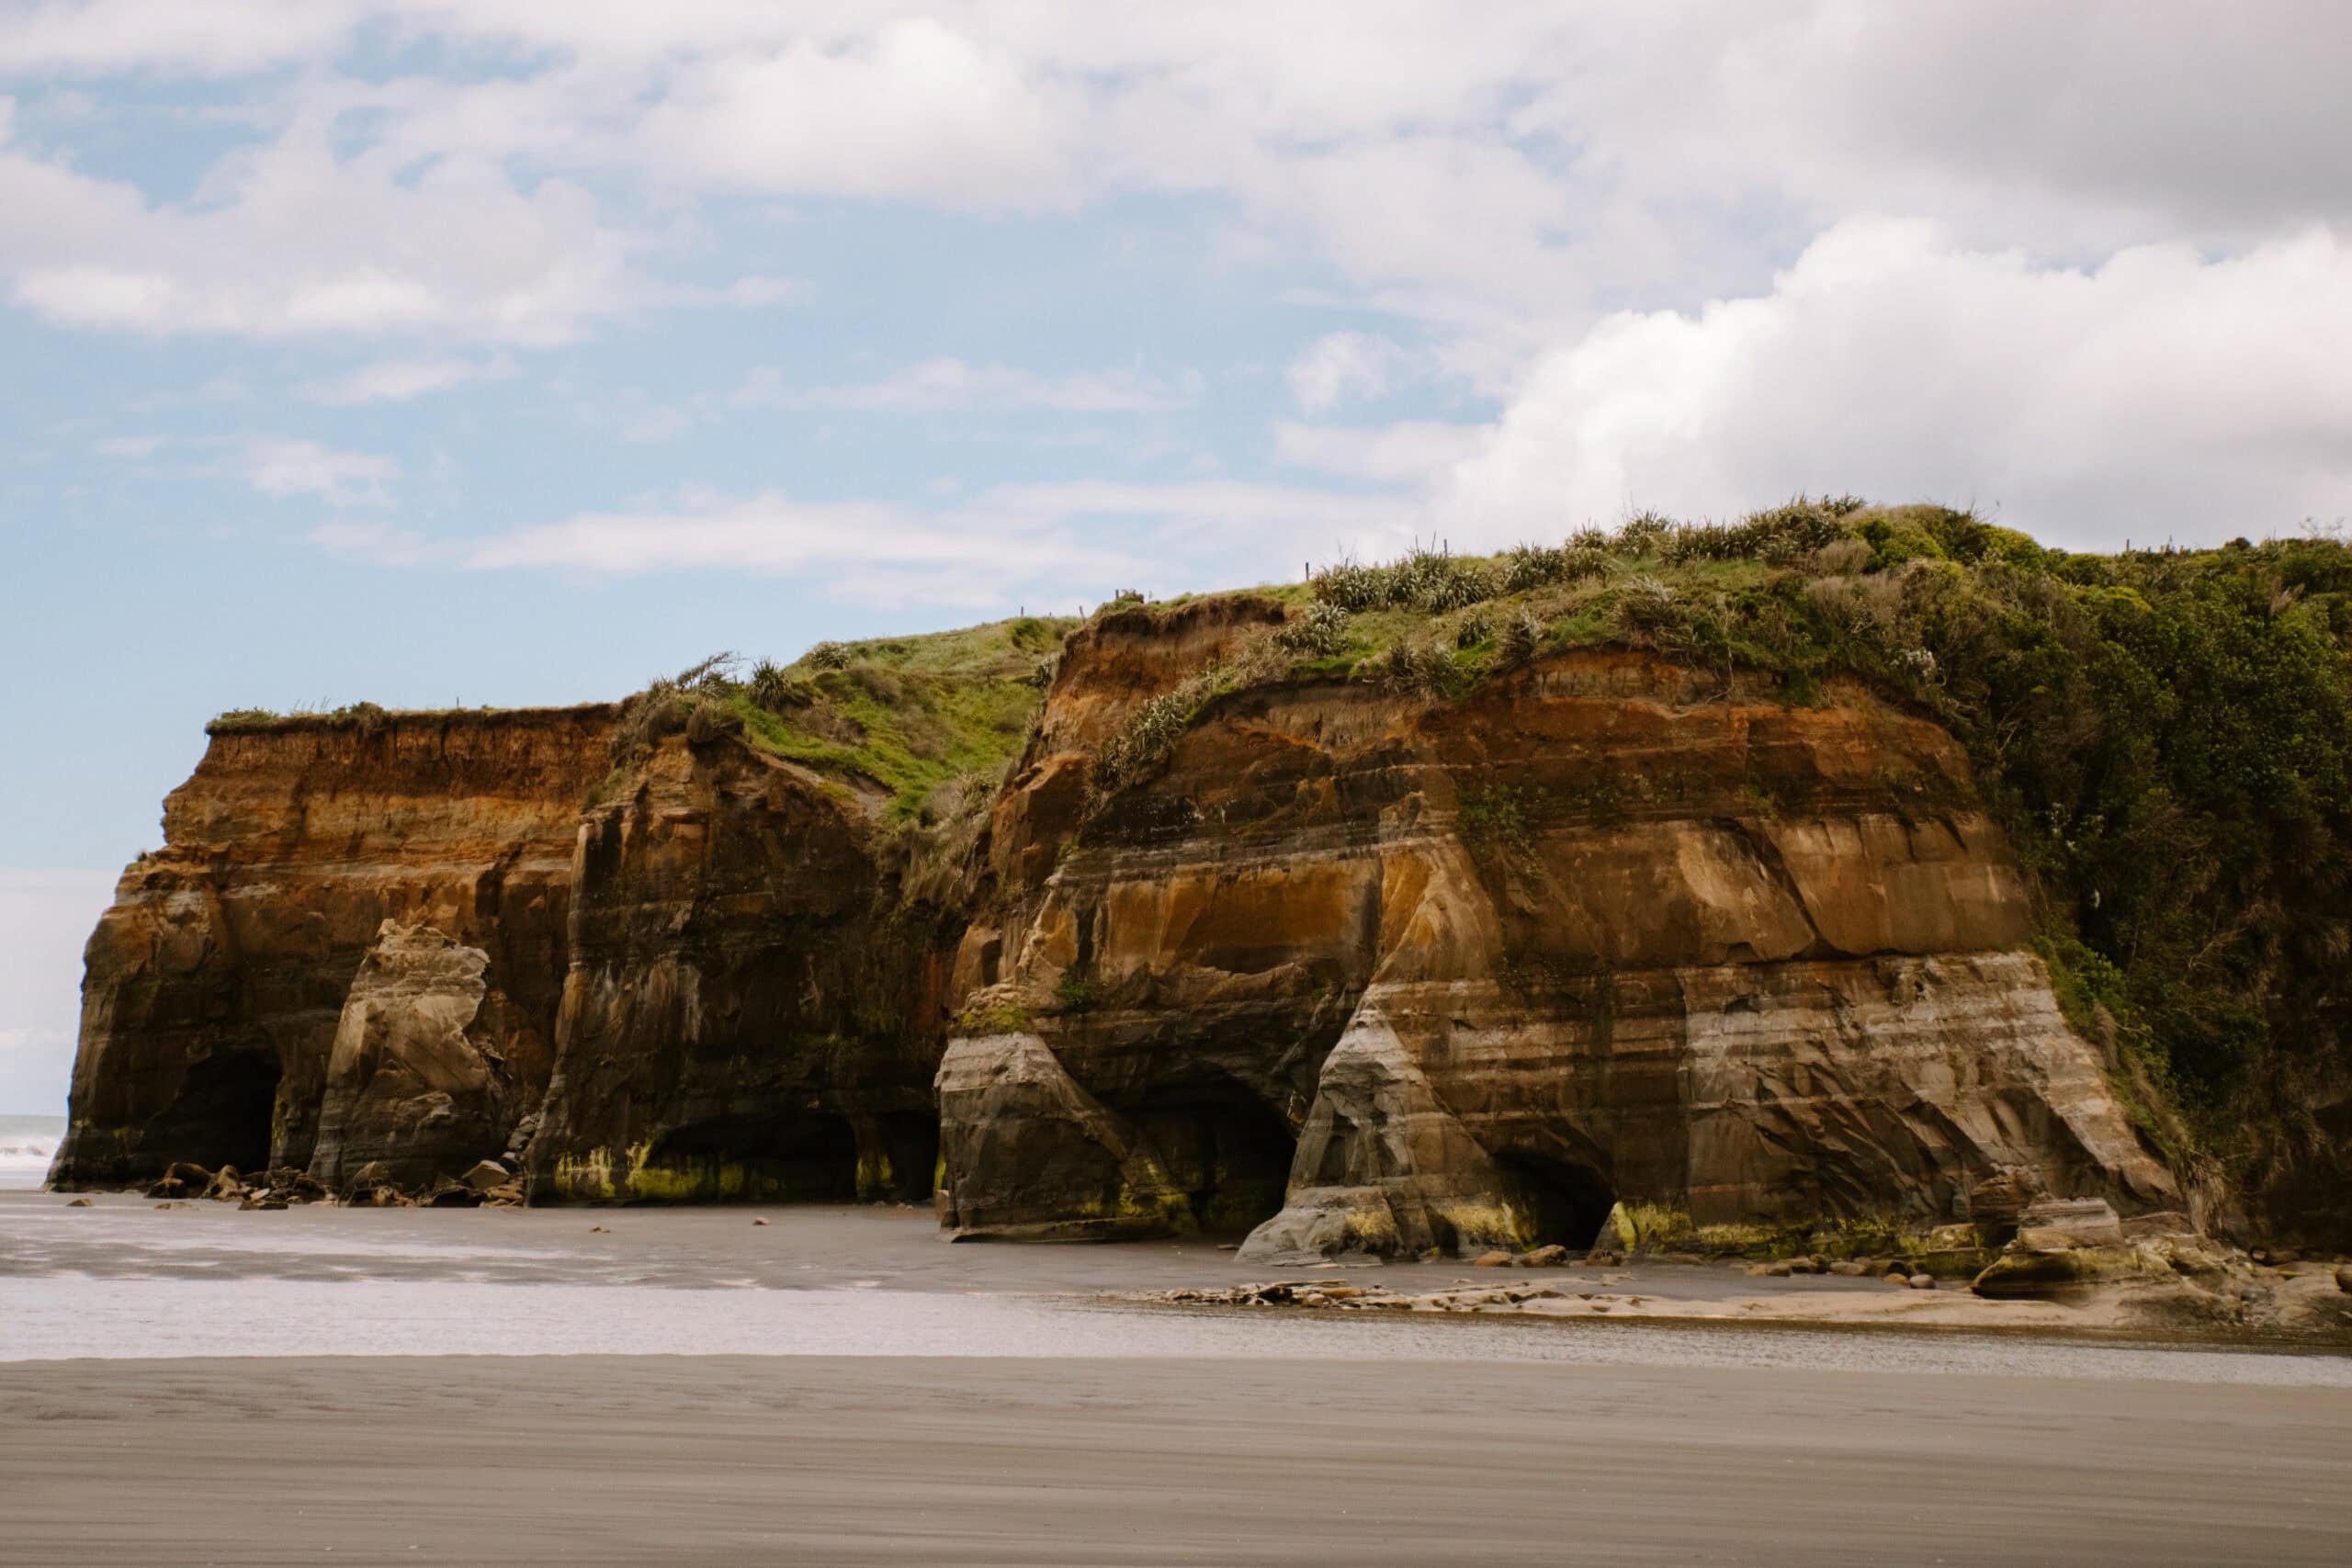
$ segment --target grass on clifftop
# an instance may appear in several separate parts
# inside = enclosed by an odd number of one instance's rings
[[[1768,673],[1790,704],[1828,701],[1830,681],[1854,679],[1942,723],[1967,748],[1988,799],[2041,889],[2043,953],[2076,1027],[2109,1050],[2136,1120],[2181,1166],[2220,1169],[2248,1188],[2338,1190],[2352,1153],[2352,549],[2330,536],[2095,555],[2053,549],[1961,510],[1802,499],[1730,525],[1689,525],[1657,516],[1481,558],[1419,550],[1388,564],[1339,563],[1277,594],[1295,605],[1289,624],[1182,688],[1147,704],[1097,757],[1097,783],[1111,789],[1147,775],[1182,731],[1224,693],[1260,684],[1336,680],[1378,683],[1405,702],[1451,702],[1545,652],[1591,647],[1651,648],[1697,669]]]
[[[668,733],[741,733],[752,745],[864,789],[877,789],[888,796],[891,819],[916,822],[950,807],[935,796],[969,791],[978,780],[990,789],[1021,744],[1063,638],[1079,623],[1068,618],[1025,616],[939,634],[817,645],[788,666],[718,656],[633,697],[616,745],[617,760]]]

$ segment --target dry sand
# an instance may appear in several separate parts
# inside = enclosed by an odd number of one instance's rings
[[[2352,1399],[2340,1391],[1970,1377],[1524,1364],[757,1358],[450,1358],[40,1363],[1,1367],[0,1562],[37,1564],[194,1563],[1426,1563],[1432,1562],[2328,1563],[2352,1559]]]

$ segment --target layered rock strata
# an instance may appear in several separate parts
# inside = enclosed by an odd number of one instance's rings
[[[2175,1201],[2171,1178],[2137,1143],[2091,1049],[2067,1028],[2029,939],[2029,891],[1948,737],[1855,691],[1804,709],[1634,654],[1577,656],[1518,671],[1461,704],[1417,704],[1362,684],[1273,688],[1221,698],[1181,736],[1159,773],[1097,805],[998,945],[1005,976],[978,1011],[983,1021],[1025,1021],[1030,1080],[1047,1081],[1041,1052],[1068,1077],[1037,1104],[1064,1153],[1012,1175],[959,1165],[957,1098],[946,1094],[949,1226],[970,1235],[1028,1230],[1068,1213],[1108,1232],[1258,1220],[1250,1254],[1393,1253],[1551,1240],[1589,1246],[1608,1222],[1648,1246],[1743,1247],[1840,1232],[1866,1237],[1969,1222],[1974,1188],[2107,1197],[2126,1209]],[[1067,1147],[1086,1128],[1059,1109],[1075,1089],[1100,1106],[1116,1157],[1086,1167]],[[1050,790],[1069,761],[1036,755],[1022,787]],[[985,1103],[992,1136],[1023,1112],[1001,1091]],[[1000,864],[1035,864],[1035,844],[997,846]],[[1035,821],[1015,795],[1000,818]]]
[[[614,710],[412,716],[222,733],[166,810],[167,848],[130,869],[92,942],[62,1185],[136,1182],[172,1162],[307,1171],[331,1190],[365,1170],[417,1190],[494,1160],[539,1200],[932,1198],[951,1236],[1091,1237],[1247,1231],[1251,1255],[1384,1254],[1556,1243],[1698,1250],[1982,1248],[2034,1201],[2100,1198],[2126,1215],[2182,1201],[2126,1122],[2097,1052],[2069,1029],[2030,944],[2030,892],[1947,735],[1855,688],[1799,707],[1770,687],[1624,650],[1544,658],[1447,701],[1343,681],[1218,688],[1216,667],[1250,655],[1288,612],[1271,597],[1241,596],[1100,616],[1070,637],[1029,739],[967,862],[945,856],[860,778],[786,762],[718,727],[613,753]],[[1094,760],[1176,691],[1197,707],[1104,792]]]
[[[342,1138],[368,1142],[390,1132],[354,1122],[345,1101],[332,1139],[321,1146],[330,1069],[352,984],[387,920],[425,927],[481,953],[486,984],[501,993],[495,1047],[512,1072],[516,1102],[533,1101],[546,1084],[564,965],[572,853],[580,803],[607,769],[613,708],[384,716],[372,722],[299,721],[215,735],[193,776],[165,801],[164,849],[130,865],[86,948],[84,1009],[67,1134],[51,1172],[59,1186],[128,1184],[154,1178],[175,1160],[252,1169],[340,1165]]]

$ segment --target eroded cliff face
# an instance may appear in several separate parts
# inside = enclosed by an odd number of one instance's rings
[[[722,728],[672,734],[613,769],[614,710],[396,718],[222,735],[167,809],[167,849],[133,868],[92,942],[64,1184],[141,1180],[172,1161],[302,1168],[334,1190],[373,1165],[412,1190],[499,1159],[540,1200],[936,1198],[950,1235],[1043,1237],[1247,1231],[1255,1256],[1389,1253],[1544,1242],[1757,1250],[1937,1236],[2036,1198],[2104,1198],[2127,1213],[2182,1201],[2113,1099],[2108,1064],[2068,1027],[2033,954],[2030,892],[1948,736],[1854,689],[1811,707],[1636,651],[1542,658],[1445,702],[1359,682],[1243,685],[1175,726],[1166,752],[1099,794],[1091,761],[1149,703],[1261,643],[1286,613],[1273,599],[1238,596],[1101,616],[1070,637],[1029,740],[969,854],[892,820],[888,792],[778,758]]]
[[[580,824],[554,1083],[526,1156],[537,1195],[651,1199],[929,1199],[937,1137],[929,1081],[937,1060],[944,957],[930,922],[900,923],[880,852],[885,830],[854,792],[728,739],[695,746],[682,736],[667,739],[636,773],[627,797],[589,809]]]
[[[1583,654],[1529,666],[1460,703],[1424,705],[1362,683],[1279,688],[1222,697],[1183,733],[1158,773],[1085,811],[1066,799],[1079,749],[1116,719],[1074,643],[1053,704],[1096,719],[1046,732],[1000,811],[992,858],[1012,890],[1005,921],[969,933],[958,973],[983,985],[941,1077],[949,1227],[959,1234],[1120,1234],[1256,1223],[1249,1251],[1272,1256],[1594,1239],[1609,1218],[1647,1246],[1747,1247],[1840,1230],[1922,1232],[1971,1218],[1971,1192],[1985,1182],[2141,1208],[2176,1201],[2172,1180],[2132,1135],[2094,1051],[2068,1030],[2028,942],[2030,894],[1948,737],[1855,691],[1804,709],[1637,654]],[[1057,1151],[1012,1172],[986,1158],[1023,1099],[983,1070],[994,1057],[1041,1084],[1030,1142]]]
[[[497,1043],[521,1099],[534,1101],[546,1084],[564,965],[572,851],[580,803],[605,770],[612,708],[389,716],[369,724],[300,723],[216,735],[194,775],[165,802],[165,847],[129,867],[86,949],[82,1031],[71,1097],[71,1124],[51,1175],[62,1186],[144,1181],[177,1159],[212,1166],[340,1168],[344,1138],[379,1144],[384,1130],[351,1114],[367,1094],[345,1100],[323,1147],[321,1122],[339,1026],[356,978],[387,920],[427,928],[481,952],[487,985],[501,993]]]

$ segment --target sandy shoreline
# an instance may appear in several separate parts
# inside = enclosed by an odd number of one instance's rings
[[[7,1503],[0,1563],[1166,1563],[1690,1562],[2341,1562],[2352,1540],[2352,1399],[2339,1392],[1886,1374],[1432,1363],[750,1358],[534,1358],[47,1363],[0,1368]]]
[[[4,1193],[0,1210],[0,1563],[1044,1563],[1807,1562],[2342,1562],[2352,1551],[2352,1359],[2057,1336],[2036,1311],[1847,1279],[1754,1280],[1714,1267],[1486,1270],[1446,1263],[1340,1272],[1397,1290],[1558,1287],[1562,1301],[1642,1299],[1643,1310],[1560,1316],[1147,1305],[1116,1297],[1263,1278],[1209,1240],[1102,1247],[944,1247],[923,1213],[878,1209],[256,1212]]]

